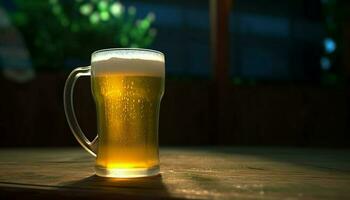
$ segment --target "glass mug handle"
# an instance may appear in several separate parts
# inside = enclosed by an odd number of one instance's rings
[[[64,91],[63,99],[64,101],[64,108],[66,117],[71,130],[73,134],[77,140],[82,146],[88,152],[95,157],[96,157],[96,152],[97,148],[98,134],[93,141],[89,141],[84,134],[80,127],[76,118],[74,109],[73,100],[73,93],[75,84],[77,79],[82,76],[91,76],[91,69],[90,65],[85,67],[79,67],[73,70],[68,77],[65,84]]]

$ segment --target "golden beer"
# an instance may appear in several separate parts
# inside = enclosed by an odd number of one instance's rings
[[[160,102],[164,89],[164,78],[162,77],[109,73],[111,74],[99,75],[92,78],[92,88],[97,110],[98,127],[99,139],[96,163],[96,170],[103,169],[122,173],[123,171],[127,172],[133,169],[157,170],[159,162],[158,153],[158,119]]]
[[[120,54],[93,54],[91,70],[91,86],[94,99],[96,104],[98,135],[99,136],[96,157],[96,163],[95,170],[97,174],[102,176],[125,177],[133,177],[159,174],[158,132],[158,123],[160,104],[162,96],[164,92],[164,55],[153,52],[136,51],[130,50]]]

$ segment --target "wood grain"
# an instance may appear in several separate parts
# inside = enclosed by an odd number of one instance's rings
[[[138,199],[142,198],[163,199],[296,199],[350,199],[350,150],[300,149],[272,148],[240,148],[218,147],[208,147],[204,148],[161,148],[161,176],[137,179],[108,179],[95,176],[93,171],[94,159],[81,149],[75,148],[10,149],[0,149],[0,198],[24,197],[28,199],[108,199]]]

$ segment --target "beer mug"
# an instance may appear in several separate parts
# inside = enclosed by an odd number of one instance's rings
[[[127,49],[105,49],[94,52],[91,57],[91,66],[77,68],[71,72],[66,81],[64,92],[64,107],[67,120],[71,130],[78,142],[92,155],[96,157],[95,168],[96,175],[107,177],[118,177],[122,178],[150,176],[159,174],[159,168],[158,127],[160,104],[164,92],[165,72],[165,64],[164,55],[160,52],[154,50],[126,48]],[[81,76],[90,76],[92,94],[96,105],[98,133],[96,137],[93,141],[89,141],[85,136],[78,124],[74,111],[73,100],[73,91],[76,80]]]

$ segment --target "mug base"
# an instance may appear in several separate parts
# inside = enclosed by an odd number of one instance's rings
[[[95,166],[95,172],[97,176],[105,177],[122,178],[132,178],[145,177],[158,175],[160,173],[160,169],[159,166],[157,166],[150,168],[134,168],[128,169],[114,168],[110,169],[98,166]]]

